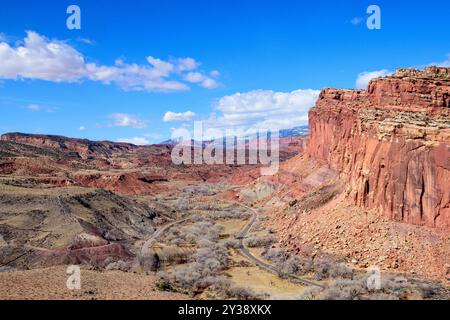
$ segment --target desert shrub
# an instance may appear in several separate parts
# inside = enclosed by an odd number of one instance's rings
[[[252,230],[254,232],[258,232],[265,231],[265,228],[261,223],[257,222],[253,225]]]
[[[247,246],[252,248],[257,247],[264,247],[268,246],[272,244],[276,241],[276,239],[272,237],[271,237],[251,236],[245,240],[246,247]]]
[[[439,294],[439,286],[438,286],[434,284],[422,283],[418,285],[419,292],[422,298],[425,299],[431,299],[438,294]]]
[[[335,278],[351,279],[353,278],[354,270],[344,264],[340,263],[342,264],[333,265],[330,270],[329,273],[330,277]]]
[[[175,233],[173,233],[168,236],[168,239],[172,245],[179,246],[186,242],[185,241],[182,237],[177,237],[179,236]]]
[[[339,290],[339,289],[334,287],[330,287],[330,288],[325,289],[322,296],[322,300],[349,300],[346,296],[343,291]]]
[[[211,259],[216,259],[219,263],[219,271],[223,270],[228,266],[229,262],[228,252],[226,248],[223,246],[205,239],[198,242],[198,247],[199,247],[196,253],[192,257],[193,260],[198,263],[203,264],[207,266],[212,266]]]
[[[359,280],[338,279],[333,283],[324,289],[314,287],[308,288],[301,293],[299,297],[300,300],[356,300],[360,298],[367,293],[363,281]]]
[[[400,299],[403,296],[407,296],[408,292],[413,291],[411,285],[406,278],[401,277],[397,276],[392,276],[386,275],[382,277],[381,282],[381,286],[384,293],[393,294],[397,295]]]
[[[190,221],[195,222],[205,221],[205,218],[203,216],[196,214],[194,214],[190,216]]]
[[[357,287],[345,287],[341,289],[334,287],[332,287],[325,289],[322,298],[324,300],[357,300],[360,294]]]
[[[175,245],[179,245],[183,243],[195,244],[201,239],[206,239],[213,242],[218,242],[220,235],[223,231],[223,227],[215,224],[209,221],[198,221],[190,225],[184,226],[179,229],[175,228],[171,228],[166,238],[169,242]]]
[[[216,194],[218,192],[215,190],[215,186],[206,184],[200,184],[202,185],[189,186],[184,188],[183,191],[188,194],[191,195],[196,195],[211,196]]]
[[[309,287],[302,291],[298,297],[298,300],[319,300],[320,297],[323,290],[319,288],[315,287]]]
[[[341,279],[337,279],[331,289],[336,289],[333,291],[338,291],[340,295],[336,296],[334,292],[330,292],[327,296],[327,289],[325,292],[324,299],[330,298],[326,300],[354,300],[359,298],[367,292],[365,282],[358,280]],[[336,299],[330,299],[334,297]]]
[[[314,262],[314,270],[315,274],[314,277],[318,281],[330,278],[337,278],[352,279],[354,273],[353,269],[349,268],[344,264],[337,264],[330,261],[324,260],[319,260]]]
[[[229,259],[227,250],[224,246],[206,239],[202,239],[197,242],[197,251],[189,257],[189,263],[175,267],[175,269],[169,274],[162,274],[159,276],[158,283],[160,283],[159,288],[170,288],[174,290],[193,295],[204,290],[213,284],[217,285],[217,281],[213,279],[218,277],[222,271],[228,267],[229,263]]]
[[[239,241],[234,239],[230,239],[223,242],[224,247],[228,249],[232,248],[235,249],[240,249],[242,247]]]
[[[238,286],[231,285],[227,290],[225,290],[227,299],[248,300],[257,300],[261,299],[261,297],[253,292],[251,289]]]
[[[352,279],[337,279],[328,287],[324,289],[310,287],[304,290],[299,296],[299,300],[353,300],[366,299],[368,298],[372,300],[398,300],[398,296],[392,292],[382,291],[371,292],[367,290],[365,281],[366,277],[361,275],[358,279],[350,280]]]
[[[223,276],[219,275],[217,276],[208,276],[201,279],[198,283],[198,287],[203,288],[208,288],[210,289],[220,296],[224,296],[224,290],[231,285],[231,281],[227,278]]]
[[[338,298],[348,300],[362,299],[379,300],[398,300],[407,298],[412,291],[413,291],[411,286],[403,277],[385,275],[382,278],[381,290],[372,290],[367,287],[367,283],[368,275],[365,273],[354,273],[353,279],[337,279],[331,287],[338,289],[341,293]]]
[[[216,220],[223,220],[242,219],[246,219],[250,217],[250,214],[238,210],[235,210],[231,211],[224,211],[216,212],[210,217]]]
[[[203,268],[200,264],[192,263],[175,268],[171,273],[158,274],[158,288],[165,290],[172,290],[192,295],[205,289],[212,284],[211,279],[215,278],[215,273],[209,268]]]
[[[115,261],[112,260],[114,259],[109,258],[105,260],[104,264],[105,266],[105,270],[117,270],[125,272],[129,272],[132,267],[132,266],[131,262],[126,262],[121,260]]]
[[[234,284],[228,279],[222,276],[218,276],[212,277],[211,276],[203,279],[199,282],[200,286],[204,288],[208,288],[208,291],[214,292],[214,298],[226,299],[249,300],[259,300],[264,297],[255,293],[251,289],[238,286]]]
[[[198,265],[194,264],[195,265],[190,264],[188,265],[184,265],[176,268],[170,273],[169,282],[171,287],[175,288],[179,291],[189,294],[193,294],[198,286],[202,277]]]
[[[272,262],[277,270],[279,270],[279,275],[283,277],[290,275],[303,275],[308,273],[313,270],[313,261],[311,258],[298,256],[291,256],[287,251],[280,249],[271,249],[273,248],[267,250],[262,254],[264,258]]]
[[[275,265],[281,276],[293,275],[297,275],[304,274],[304,273],[301,262],[299,261],[301,260],[296,257],[291,257],[283,263],[278,263]]]
[[[264,251],[262,254],[263,257],[268,260],[275,263],[285,262],[289,257],[289,253],[286,251],[281,249],[271,248],[269,249]]]
[[[172,288],[170,280],[170,276],[167,272],[161,271],[160,270],[157,274],[157,279],[155,283],[157,288],[160,290],[165,291],[172,291]]]
[[[198,204],[193,207],[194,210],[197,210],[210,211],[215,209],[214,205],[210,203],[204,203],[202,204]]]
[[[142,255],[138,257],[139,264],[144,272],[153,272],[157,271],[160,267],[161,265],[160,260],[158,255],[153,253],[149,253],[151,254]]]
[[[188,199],[184,198],[177,198],[175,201],[174,205],[178,210],[183,211],[187,211],[191,209],[192,209],[192,205],[190,204]]]
[[[372,300],[380,300],[384,301],[389,300],[399,300],[398,296],[394,294],[391,293],[391,294],[381,292],[379,293],[374,293],[369,296],[369,299]]]
[[[162,263],[171,265],[172,264],[177,264],[184,263],[188,261],[190,255],[189,252],[186,252],[179,249],[181,248],[175,247],[167,247],[162,249],[162,251],[158,253],[159,258],[161,262]]]
[[[256,299],[259,297],[250,290],[244,288],[236,287],[226,278],[220,274],[229,267],[230,260],[228,254],[228,248],[238,248],[240,245],[237,240],[228,240],[222,245],[218,241],[223,228],[207,220],[196,222],[191,225],[183,227],[177,230],[172,230],[167,237],[170,242],[178,241],[197,245],[196,251],[188,257],[188,263],[177,266],[169,273],[165,272],[158,272],[157,287],[162,290],[168,290],[182,292],[193,296],[208,289],[207,293],[211,290],[224,299]]]
[[[314,272],[314,278],[319,281],[330,278],[337,278],[352,279],[354,275],[354,270],[343,264],[335,264],[330,261],[324,260],[314,260],[310,257],[294,256],[285,250],[280,249],[271,248],[263,252],[262,256],[273,263],[280,274],[280,276],[293,275],[297,275],[301,276],[309,273]]]
[[[331,265],[329,262],[325,261],[319,261],[314,263],[314,278],[319,281],[325,279],[329,278],[330,275]]]

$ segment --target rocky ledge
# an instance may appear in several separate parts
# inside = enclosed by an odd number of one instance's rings
[[[366,90],[349,90],[323,89],[316,105],[310,112],[310,140],[306,151],[310,156],[327,163],[349,181],[347,191],[348,196],[358,205],[370,209],[374,208],[392,220],[433,227],[444,228],[450,227],[450,68],[429,67],[423,70],[401,69],[391,76],[372,80]]]

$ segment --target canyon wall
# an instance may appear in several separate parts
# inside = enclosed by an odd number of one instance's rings
[[[14,142],[17,143],[41,147],[56,149],[67,154],[71,152],[75,156],[85,159],[91,157],[106,157],[119,154],[136,151],[136,146],[131,144],[106,141],[92,141],[85,139],[78,139],[52,135],[40,135],[17,133],[8,133],[0,136],[0,141]]]
[[[309,115],[310,127],[310,138],[307,150],[309,156],[325,162],[348,180],[347,194],[356,204],[368,209],[377,209],[382,214],[393,220],[419,225],[442,228],[450,228],[450,68],[429,67],[422,71],[413,69],[399,69],[393,76],[371,80],[368,90],[348,90],[324,89]]]

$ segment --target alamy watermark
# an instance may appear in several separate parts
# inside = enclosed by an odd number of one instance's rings
[[[377,5],[370,5],[367,9],[367,14],[371,15],[367,18],[367,28],[370,30],[380,30],[381,28],[381,8]]]
[[[379,267],[377,266],[371,266],[367,269],[368,277],[366,281],[366,285],[368,289],[373,291],[377,290],[381,290],[382,286],[381,279],[381,271]]]
[[[69,30],[81,30],[81,10],[79,6],[77,5],[71,5],[67,8],[66,13],[70,15],[67,19],[66,21],[66,25]]]
[[[226,129],[222,130],[209,128],[205,130],[202,121],[194,122],[194,130],[193,135],[186,129],[177,130],[172,136],[172,139],[179,141],[172,150],[172,162],[176,165],[216,165],[220,164],[237,165],[262,165],[261,174],[266,176],[270,175],[274,175],[278,172],[280,159],[279,154],[279,132],[276,130],[255,130],[249,134],[240,129]]]
[[[81,270],[79,266],[75,265],[71,265],[67,268],[66,272],[69,276],[66,282],[66,285],[69,290],[80,290],[81,288]]]
[[[369,16],[366,21],[366,25],[369,30],[381,30],[381,8],[377,5],[372,5],[368,6],[366,12]],[[71,16],[69,16],[66,21],[66,25],[69,30],[81,30],[81,8],[77,5],[71,5],[67,7],[66,13]],[[363,19],[358,17],[356,18],[358,23]]]

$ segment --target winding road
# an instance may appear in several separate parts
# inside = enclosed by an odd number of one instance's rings
[[[149,253],[149,249],[163,233],[172,227],[176,225],[181,224],[189,220],[190,220],[190,218],[186,218],[184,219],[175,221],[167,224],[156,230],[151,237],[147,240],[146,240],[141,249],[141,256],[144,256],[148,251]]]
[[[258,216],[258,212],[252,208],[237,202],[229,202],[240,206],[252,212],[252,215],[249,221],[236,237],[239,241],[240,247],[239,251],[241,255],[253,263],[258,267],[266,271],[274,274],[279,276],[280,272],[273,266],[268,264],[257,257],[255,257],[245,245],[244,240],[248,233],[257,221]],[[147,240],[146,240],[141,249],[141,255],[143,256],[150,251],[149,249],[165,231],[176,225],[182,224],[191,219],[189,217],[184,219],[175,221],[167,224],[156,230],[152,236]],[[321,288],[325,288],[324,286],[315,282],[309,280],[303,279],[295,275],[288,275],[288,277],[291,281],[302,284],[302,285],[313,286]]]
[[[266,271],[277,275],[277,276],[281,273],[276,268],[266,263],[253,255],[248,248],[244,245],[244,239],[255,223],[258,217],[258,212],[254,209],[239,203],[235,203],[241,206],[252,212],[252,216],[250,220],[244,228],[240,232],[237,236],[238,241],[239,239],[240,246],[239,253],[260,268]],[[295,275],[288,275],[291,281],[299,283],[305,285],[309,286],[313,286],[321,288],[325,288],[325,286],[309,280],[303,279]]]

